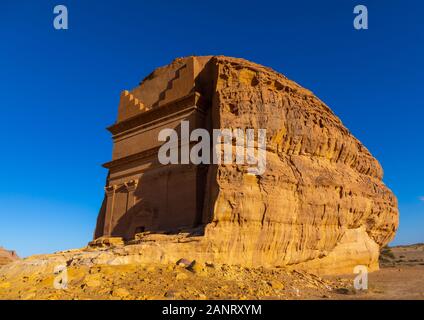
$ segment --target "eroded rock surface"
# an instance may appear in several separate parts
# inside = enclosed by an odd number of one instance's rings
[[[181,58],[152,72],[136,89],[123,92],[116,122],[109,130],[113,133],[114,145],[113,160],[105,165],[109,170],[105,197],[96,228],[96,237],[123,237],[127,242],[134,240],[135,234],[145,231],[176,233],[179,227],[204,229],[193,241],[176,244],[166,240],[166,235],[160,236],[159,246],[163,257],[169,255],[174,259],[175,252],[188,253],[199,260],[248,266],[291,266],[324,273],[352,272],[353,267],[359,264],[368,266],[371,271],[377,269],[379,249],[393,238],[398,225],[397,199],[382,181],[383,171],[379,163],[370,153],[349,131],[331,109],[309,91],[271,69],[245,60],[220,56]],[[247,166],[238,164],[182,165],[162,166],[157,159],[159,128],[177,128],[182,120],[190,121],[190,128],[258,130],[266,129],[266,168],[263,174],[251,175]]]
[[[8,264],[14,261],[19,259],[19,258],[15,251],[11,250],[7,250],[2,247],[0,247],[0,266]]]
[[[273,70],[244,60],[225,57],[216,57],[212,60],[216,70],[216,87],[213,100],[214,128],[265,128],[267,132],[267,162],[265,174],[258,176],[247,175],[245,169],[236,165],[221,165],[212,174],[209,192],[216,195],[211,205],[212,221],[206,226],[206,236],[217,260],[250,265],[293,265],[322,272],[352,272],[353,266],[360,264],[366,265],[372,270],[378,268],[379,247],[384,246],[393,238],[398,225],[397,199],[382,181],[383,171],[379,163],[370,153],[343,125],[339,118],[320,100],[307,90]]]

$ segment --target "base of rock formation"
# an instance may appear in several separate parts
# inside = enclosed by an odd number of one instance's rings
[[[124,299],[128,300],[137,299],[270,299],[424,299],[424,281],[421,276],[424,271],[424,245],[417,245],[405,247],[384,248],[380,259],[382,270],[369,274],[369,287],[366,292],[356,291],[353,287],[353,279],[356,275],[352,273],[340,276],[318,276],[312,273],[288,268],[243,267],[193,261],[188,255],[177,260],[163,259],[161,263],[148,263],[149,257],[143,256],[142,248],[153,247],[164,235],[141,235],[137,241],[144,242],[125,246],[116,239],[112,241],[100,240],[86,248],[66,251],[48,255],[39,255],[16,261],[0,267],[0,299]],[[57,275],[53,272],[58,265],[65,265],[68,279],[66,289],[55,289],[54,284]],[[188,241],[182,234],[169,241]],[[157,255],[154,259],[166,256],[166,251],[164,255]],[[348,248],[350,241],[345,241]]]
[[[234,265],[239,265],[251,268],[265,267],[270,268],[276,267],[306,271],[321,275],[344,274],[349,274],[353,272],[353,266],[362,265],[367,267],[370,272],[380,269],[378,262],[380,247],[369,236],[363,227],[347,230],[336,247],[325,256],[320,258],[298,263],[277,265],[265,262],[257,257],[234,255],[222,255],[221,251],[203,235],[203,227],[198,228],[187,229],[175,234],[157,233],[146,232],[137,234],[134,240],[124,242],[120,237],[101,237],[89,243],[89,249],[114,248],[106,251],[102,256],[103,260],[109,253],[111,262],[117,260],[123,263],[173,263],[181,258],[194,260],[201,263],[208,263]],[[115,253],[119,255],[119,259],[115,257]]]
[[[226,259],[209,245],[202,233],[203,228],[186,229],[174,234],[142,232],[136,235],[134,240],[125,242],[119,237],[101,237],[89,243],[87,247],[43,255],[35,255],[21,260],[11,261],[0,267],[0,299],[236,299],[254,299],[263,298],[292,299],[330,297],[336,290],[347,286],[346,282],[336,280],[326,281],[319,277],[331,270],[341,273],[352,273],[349,267],[357,258],[363,261],[367,257],[376,255],[377,258],[369,261],[370,270],[378,269],[378,247],[370,241],[357,241],[363,238],[363,229],[352,230],[350,234],[340,241],[340,249],[349,259],[344,263],[330,254],[323,259],[334,259],[322,262],[323,264],[334,263],[334,268],[326,269],[315,260],[308,264],[289,265],[277,267],[251,263],[238,264],[230,259]],[[67,282],[67,289],[57,289],[54,284],[59,275],[58,270],[66,270]]]
[[[379,262],[380,246],[369,237],[364,228],[360,227],[361,228],[347,230],[337,245],[327,256],[297,265],[297,268],[308,270],[321,274],[345,274],[352,273],[352,266],[361,265],[365,265],[369,272],[379,270]],[[327,266],[332,266],[332,268],[328,270]]]
[[[71,299],[75,300],[84,299],[136,299],[140,300],[153,299],[280,299],[327,298],[339,289],[348,286],[346,282],[335,280],[328,281],[310,273],[282,268],[252,268],[194,261],[188,253],[184,256],[172,253],[175,243],[190,243],[184,235],[175,236],[164,241],[169,241],[169,246],[157,246],[158,237],[163,241],[164,235],[152,235],[143,237],[138,244],[109,246],[110,241],[98,241],[83,249],[65,251],[47,255],[37,255],[0,267],[0,299]],[[66,266],[67,283],[66,288],[58,289],[54,286],[58,266]]]

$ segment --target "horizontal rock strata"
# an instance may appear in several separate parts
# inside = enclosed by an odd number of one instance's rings
[[[379,163],[359,141],[345,128],[339,118],[321,101],[310,92],[272,70],[244,60],[217,56],[213,61],[216,69],[216,87],[212,106],[216,121],[214,128],[263,128],[267,129],[266,172],[260,176],[249,175],[243,167],[236,165],[220,165],[213,174],[210,194],[217,194],[211,206],[212,220],[206,227],[206,237],[217,259],[250,265],[290,265],[329,272],[351,272],[354,266],[360,264],[366,265],[372,270],[378,268],[379,247],[384,246],[393,238],[398,224],[397,199],[382,181],[383,171]]]
[[[354,266],[360,264],[368,266],[371,271],[377,269],[379,248],[385,245],[394,237],[398,224],[397,199],[382,181],[383,171],[379,163],[370,153],[349,131],[329,108],[311,92],[271,69],[245,60],[220,56],[181,58],[154,71],[135,90],[122,92],[117,123],[109,129],[114,135],[114,148],[113,161],[105,165],[110,170],[106,188],[107,192],[98,221],[95,237],[106,236],[122,237],[129,242],[137,232],[175,231],[180,227],[203,227],[203,233],[195,243],[172,245],[164,239],[158,241],[160,249],[175,258],[172,251],[189,253],[197,259],[250,266],[291,266],[330,273],[351,272]],[[175,127],[183,119],[194,121],[196,127],[211,129],[266,129],[266,168],[263,174],[252,176],[247,165],[231,164],[208,165],[203,167],[184,166],[162,167],[154,160],[143,160],[156,155],[158,128],[167,121]],[[181,117],[171,122],[167,117]],[[148,126],[155,121],[155,127]]]

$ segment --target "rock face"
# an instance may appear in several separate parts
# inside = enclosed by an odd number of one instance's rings
[[[7,250],[2,247],[0,247],[0,266],[5,265],[19,259],[15,251]]]
[[[351,273],[354,266],[361,264],[372,270],[378,269],[379,249],[394,237],[398,224],[397,199],[382,181],[383,171],[379,163],[369,152],[343,125],[330,109],[309,91],[271,69],[240,59],[219,56],[176,59],[173,63],[155,71],[131,92],[125,91],[121,98],[117,123],[109,129],[114,135],[114,148],[113,161],[105,165],[109,170],[105,199],[99,215],[95,236],[120,236],[127,240],[133,239],[136,233],[143,231],[174,231],[181,227],[200,227],[204,232],[193,241],[167,250],[166,240],[161,250],[175,256],[175,250],[191,254],[195,259],[250,266],[289,266],[324,273]],[[245,165],[236,164],[184,165],[161,166],[157,161],[158,129],[166,127],[177,128],[180,120],[190,120],[190,131],[196,128],[217,129],[266,129],[266,171],[260,175],[249,174]],[[116,195],[121,189],[124,195]]]

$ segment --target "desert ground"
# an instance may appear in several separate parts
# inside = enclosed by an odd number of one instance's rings
[[[369,274],[369,290],[364,294],[357,295],[346,298],[361,299],[424,299],[424,244],[416,244],[408,246],[400,246],[389,248],[383,248],[381,252],[380,261],[380,270]],[[343,278],[354,278],[351,276],[346,276]]]
[[[73,266],[68,267],[68,281],[66,289],[55,289],[53,283],[56,275],[52,273],[25,273],[19,272],[4,274],[0,267],[0,299],[129,299],[271,299],[424,299],[424,244],[384,248],[381,254],[381,270],[369,274],[368,291],[356,291],[353,286],[353,279],[356,275],[330,276],[320,277],[309,273],[281,268],[268,269],[264,268],[250,268],[222,265],[188,263],[188,261],[182,261],[177,264],[162,264],[140,265],[135,264],[117,265]]]

